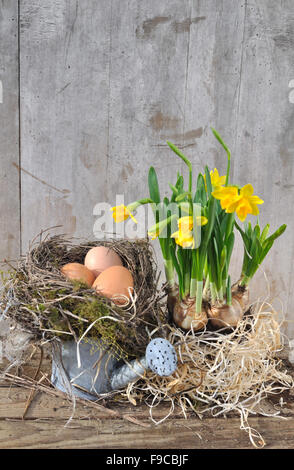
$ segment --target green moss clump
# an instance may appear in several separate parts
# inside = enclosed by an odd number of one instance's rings
[[[110,307],[98,298],[93,298],[77,305],[72,311],[72,313],[80,318],[88,320],[89,324],[95,323],[89,332],[89,337],[95,337],[99,336],[101,340],[105,345],[108,348],[119,358],[128,358],[129,356],[123,348],[126,338],[130,333],[124,322],[116,322],[111,319],[102,318],[106,316],[113,316]],[[78,326],[80,330],[78,335],[80,335],[85,327],[85,323],[81,319]]]
[[[89,290],[89,286],[85,283],[79,280],[71,280],[71,282],[73,286],[73,292],[76,292],[82,290]]]
[[[41,292],[42,296],[45,300],[54,300],[58,298],[68,294],[68,291],[65,289],[60,288],[58,289],[51,289],[45,290]]]
[[[55,330],[57,336],[67,336],[61,332],[68,331],[68,326],[66,322],[61,316],[58,310],[59,309],[55,307],[51,307],[49,315],[47,316],[50,327],[54,330]]]

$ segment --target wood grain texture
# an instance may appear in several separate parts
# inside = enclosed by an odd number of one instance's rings
[[[93,410],[79,405],[74,419],[65,427],[67,421],[71,415],[71,408],[69,403],[61,397],[53,398],[43,394],[38,394],[31,406],[25,422],[21,418],[29,392],[13,388],[9,390],[0,388],[0,448],[89,448],[160,449],[183,449],[194,448],[215,449],[252,448],[247,433],[240,429],[240,417],[222,418],[208,418],[201,420],[190,415],[187,420],[176,415],[163,423],[158,425],[151,423],[147,415],[145,407],[127,407],[125,414],[136,418],[141,426],[121,418],[111,417],[102,411]],[[287,419],[275,418],[253,417],[249,418],[249,424],[261,434],[266,443],[266,448],[293,448],[294,444],[293,429],[294,421],[293,410],[288,408]],[[163,410],[155,410],[155,418],[163,417]]]
[[[59,224],[64,227],[58,231],[66,232],[71,235],[91,237],[93,222],[93,208],[96,202],[104,199],[108,140],[109,53],[110,39],[110,2],[103,2],[103,8],[97,8],[97,2],[93,1],[84,2],[57,0],[50,2],[43,2],[39,0],[22,0],[20,11],[21,51],[21,67],[23,79],[21,84],[22,160],[22,181],[23,249],[27,249],[29,241],[41,230]]]
[[[18,57],[18,1],[1,1],[0,10],[0,77],[2,88],[3,98],[0,104],[0,118],[1,122],[0,131],[0,140],[1,144],[0,157],[0,212],[1,216],[0,231],[0,262],[5,258],[9,259],[18,257],[20,253],[20,206],[19,179],[18,170],[12,165],[19,162],[19,114]]]
[[[38,420],[22,422],[0,421],[0,448],[10,449],[17,448],[35,449],[39,448],[60,449],[72,448],[77,449],[85,448],[108,449],[253,449],[247,435],[240,428],[239,418],[233,418],[229,420],[215,419],[209,419],[204,422],[197,420],[188,421],[178,420],[172,420],[167,424],[145,430],[131,423],[126,425],[120,420],[101,420],[89,421],[73,420],[69,426],[65,428],[61,423],[54,421]],[[276,419],[267,419],[253,418],[250,423],[261,432],[266,443],[266,449],[290,449],[294,447],[293,430],[294,419],[280,421]]]
[[[273,299],[275,307],[281,312],[280,298],[288,321],[285,326],[288,335],[293,338],[294,330],[292,319],[293,289],[293,213],[291,208],[294,202],[293,181],[293,133],[292,124],[294,107],[289,101],[289,83],[293,74],[293,48],[291,44],[294,8],[292,2],[283,2],[251,1],[247,3],[243,43],[242,64],[242,73],[240,79],[240,92],[237,128],[237,137],[235,175],[241,185],[251,181],[257,193],[265,202],[261,209],[260,219],[263,226],[270,222],[272,232],[285,222],[288,226],[286,232],[276,243],[252,283],[252,297],[266,296],[269,290],[269,300]]]

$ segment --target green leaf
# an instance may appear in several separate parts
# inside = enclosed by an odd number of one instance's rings
[[[197,188],[194,197],[194,202],[199,203],[201,203],[203,206],[206,205],[207,201],[206,189],[205,188],[205,183],[203,175],[200,173],[198,174],[197,183]]]
[[[265,240],[269,231],[270,226],[268,223],[264,228],[261,234],[260,239],[261,244],[263,244],[263,243]]]
[[[212,189],[210,173],[208,168],[206,164],[205,169],[205,173],[206,181],[207,193],[209,199],[211,196]]]
[[[258,262],[259,266],[263,261],[272,247],[274,243],[274,240],[269,240],[269,239],[265,241],[262,247],[262,251],[261,255],[259,259],[259,264]]]
[[[184,200],[186,198],[188,197],[186,196],[190,196],[190,193],[189,192],[186,192],[179,194],[175,199],[176,202],[180,202]]]
[[[280,226],[271,236],[266,239],[266,241],[273,241],[275,240],[284,233],[288,225],[284,224]]]
[[[227,249],[225,244],[223,248],[223,250],[222,248],[220,263],[220,268],[221,272],[223,271],[226,263],[227,257]]]
[[[226,244],[227,248],[227,261],[229,265],[230,261],[234,245],[235,240],[235,236],[233,232],[232,232],[227,240]]]
[[[184,190],[183,189],[184,184],[184,180],[183,176],[178,173],[177,177],[176,188],[180,191]]]
[[[224,214],[227,216],[226,219],[226,228],[225,239],[228,239],[230,235],[233,231],[235,222],[235,213],[230,213],[228,214]]]
[[[203,244],[203,246],[206,251],[208,242],[211,236],[215,220],[215,211],[216,199],[212,198],[211,198],[208,203],[208,215],[207,213],[208,222],[204,227],[204,238],[201,242],[201,247]]]
[[[250,245],[250,240],[249,236],[245,233],[237,223],[236,221],[235,224],[235,225],[237,229],[240,233],[243,240],[245,246],[248,252]]]
[[[172,239],[171,238],[170,254],[172,259],[173,265],[175,267],[178,277],[180,286],[182,289],[183,281],[183,275],[181,267],[176,256],[176,244],[174,240]]]
[[[170,188],[171,188],[171,189],[173,193],[174,196],[175,194],[175,198],[177,196],[179,192],[177,188],[170,183],[168,183]]]
[[[260,237],[260,227],[257,223],[254,228],[254,232],[255,232],[257,238],[259,239]]]
[[[252,231],[252,228],[250,220],[247,225],[246,231],[247,231],[251,238]]]
[[[169,185],[173,192],[173,194],[171,198],[171,202],[174,202],[176,197],[183,192],[184,180],[183,176],[178,173],[177,176],[177,181],[174,187],[170,182]]]
[[[148,177],[148,181],[150,197],[156,204],[160,203],[160,195],[158,181],[156,172],[154,168],[155,167],[150,167]]]
[[[213,228],[213,232],[215,237],[217,241],[218,246],[222,246],[223,244],[223,235],[221,230],[221,226],[219,222],[218,217],[215,218],[215,223]]]

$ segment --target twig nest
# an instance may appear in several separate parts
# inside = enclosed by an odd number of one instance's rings
[[[115,357],[127,360],[144,355],[150,338],[146,323],[151,331],[156,330],[158,335],[166,336],[166,313],[161,302],[162,294],[158,287],[158,277],[151,244],[146,239],[95,241],[69,239],[61,235],[50,237],[46,235],[45,239],[40,235],[32,245],[25,257],[20,259],[12,276],[7,278],[0,295],[1,308],[7,318],[14,320],[21,328],[32,334],[32,341],[51,340],[57,337],[63,341],[77,340],[84,335],[88,338],[101,338],[104,344]],[[123,304],[118,305],[79,282],[66,282],[61,272],[62,267],[71,263],[83,264],[87,253],[94,247],[104,247],[107,253],[112,249],[122,260],[123,266],[117,266],[129,272],[132,279],[126,286],[122,299]],[[112,278],[109,284],[113,288],[114,279]],[[115,289],[114,294],[120,294],[119,290]]]
[[[169,341],[163,338],[156,338],[151,341],[148,345],[146,349],[146,358],[147,364],[150,369],[161,377],[170,375],[174,373],[177,368],[177,357],[176,352],[174,348]]]
[[[195,299],[188,298],[182,301],[177,301],[174,306],[173,313],[173,319],[176,325],[180,327],[185,330],[190,330],[191,328],[196,331],[203,329],[206,325],[208,320],[206,312],[202,309],[201,313],[196,313]]]

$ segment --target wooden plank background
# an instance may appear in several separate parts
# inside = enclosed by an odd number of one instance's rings
[[[269,288],[276,306],[287,314],[286,332],[293,338],[292,307],[294,296],[293,263],[294,246],[293,225],[294,184],[293,174],[294,130],[293,125],[294,105],[291,101],[289,83],[294,77],[294,3],[290,0],[150,0],[146,1],[126,0],[53,0],[49,2],[38,0],[3,0],[0,4],[0,79],[3,86],[3,101],[0,105],[1,125],[0,133],[1,147],[0,204],[1,210],[0,239],[0,258],[15,257],[27,250],[29,242],[42,229],[61,224],[63,228],[57,230],[77,236],[93,237],[94,216],[93,209],[97,202],[114,203],[116,194],[125,194],[127,202],[145,196],[147,191],[146,180],[149,166],[154,164],[160,179],[162,192],[168,192],[168,181],[174,182],[176,168],[186,171],[164,143],[168,139],[182,148],[193,161],[195,171],[201,171],[205,163],[225,172],[225,157],[209,129],[211,125],[220,132],[232,150],[233,158],[232,169],[234,180],[242,185],[251,181],[257,194],[265,200],[261,216],[262,223],[270,222],[273,229],[285,222],[289,225],[286,233],[276,244],[252,286],[252,299],[266,296]],[[238,241],[231,275],[236,279],[239,273],[242,251]]]
[[[0,105],[0,163],[0,213],[1,217],[0,230],[0,259],[7,258],[15,258],[19,256],[20,252],[21,235],[20,228],[20,180],[18,172],[15,166],[19,164],[19,59],[18,51],[19,49],[18,32],[18,2],[6,0],[0,3],[0,75],[2,95],[2,99]]]

